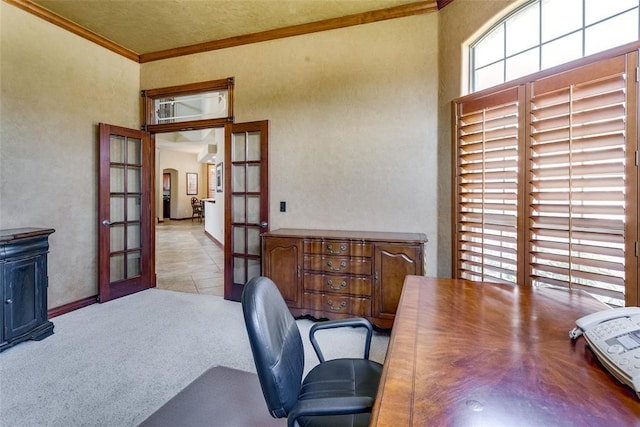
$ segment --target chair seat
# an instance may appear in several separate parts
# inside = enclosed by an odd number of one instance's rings
[[[382,365],[374,361],[363,359],[338,359],[327,361],[314,367],[306,376],[302,384],[299,400],[332,397],[368,396],[375,399],[382,370]],[[370,418],[370,412],[361,414],[317,417],[302,417],[298,420],[300,426],[308,427],[317,426],[347,427],[358,426],[367,426]]]

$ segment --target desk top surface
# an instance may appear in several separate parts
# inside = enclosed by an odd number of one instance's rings
[[[371,425],[438,425],[461,426],[531,426],[640,425],[640,401],[632,390],[619,382],[600,365],[582,337],[573,342],[568,335],[578,317],[607,308],[586,293],[546,288],[517,287],[460,280],[407,276],[404,286],[383,370],[381,382],[371,418]]]

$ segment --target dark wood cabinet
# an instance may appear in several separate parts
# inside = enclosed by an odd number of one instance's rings
[[[424,275],[424,245],[428,239],[421,233],[394,233],[290,229],[280,229],[262,235],[263,259],[263,275],[271,278],[279,288],[292,313],[296,316],[309,315],[316,318],[341,318],[359,316],[367,318],[380,328],[391,328],[394,319],[405,275]]]
[[[0,352],[20,342],[31,339],[36,340],[41,340],[53,333],[53,323],[48,320],[47,311],[47,291],[48,283],[47,270],[48,236],[53,233],[54,229],[23,228],[0,230]]]

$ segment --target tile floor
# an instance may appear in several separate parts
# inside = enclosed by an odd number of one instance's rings
[[[224,251],[212,241],[204,232],[204,222],[185,220],[166,221],[156,224],[156,262],[157,288],[175,291],[223,296],[224,276],[223,272],[224,264]]]

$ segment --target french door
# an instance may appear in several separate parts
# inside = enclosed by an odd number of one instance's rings
[[[225,125],[225,160],[224,164],[225,190],[225,275],[224,298],[239,302],[245,284],[252,278],[261,274],[261,233],[268,231],[268,121]]]
[[[152,231],[152,220],[155,216],[152,201],[153,180],[152,140],[148,132],[124,128],[100,123],[100,127],[99,224],[99,301],[104,302],[152,287],[154,282],[154,242]]]

